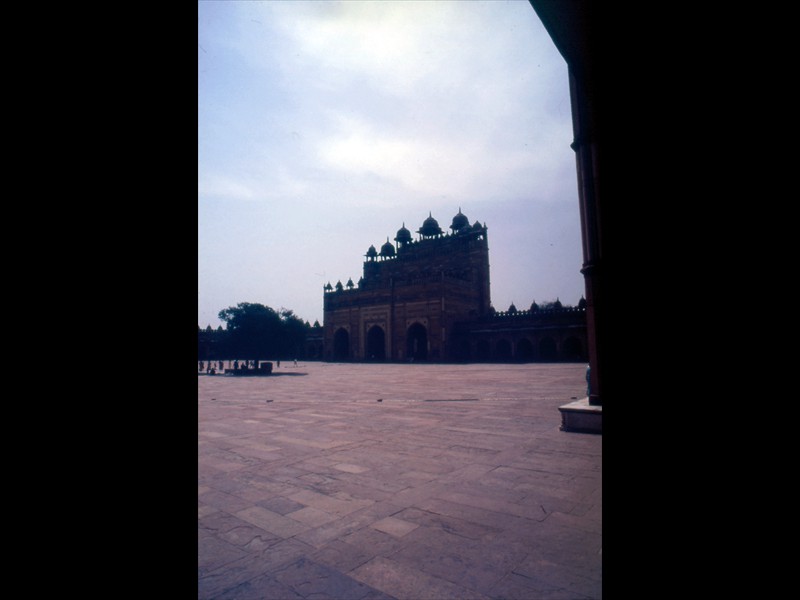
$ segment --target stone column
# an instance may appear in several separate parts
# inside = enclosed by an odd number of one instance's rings
[[[571,66],[569,76],[573,123],[574,140],[570,147],[575,150],[581,224],[583,263],[581,271],[585,278],[587,335],[589,362],[591,369],[589,403],[593,405],[602,405],[604,363],[602,349],[605,327],[603,246],[602,241],[602,218],[598,172],[598,159],[596,132],[593,109],[583,79],[576,76]]]

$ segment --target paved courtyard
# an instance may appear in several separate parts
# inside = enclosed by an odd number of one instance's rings
[[[285,363],[268,378],[198,374],[198,599],[460,600],[477,599],[573,600],[601,598],[602,564],[602,435],[561,432],[559,406],[586,395],[585,364],[472,365]]]

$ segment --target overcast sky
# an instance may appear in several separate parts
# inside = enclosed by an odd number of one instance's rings
[[[378,249],[405,224],[413,238],[430,213],[445,231],[460,208],[473,224],[477,219],[488,226],[492,305],[499,311],[557,299],[574,306],[584,294],[577,184],[566,64],[527,0],[493,1],[255,1],[207,0],[198,2],[198,325],[218,327],[218,311],[245,301],[293,310],[302,320],[323,322],[323,285],[360,279],[366,250],[373,244]]]

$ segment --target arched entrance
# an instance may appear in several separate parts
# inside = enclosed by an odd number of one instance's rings
[[[518,361],[523,362],[529,362],[533,361],[534,356],[534,352],[533,345],[527,338],[524,338],[518,342],[517,346],[517,350],[516,357]]]
[[[512,357],[512,353],[511,344],[509,340],[502,339],[497,342],[496,349],[496,357],[498,361],[510,361]]]
[[[385,360],[386,356],[385,345],[385,334],[382,328],[376,325],[370,328],[367,334],[367,341],[366,360],[371,360],[380,361]]]
[[[541,340],[539,344],[539,351],[540,359],[544,361],[553,361],[557,359],[556,350],[556,343],[552,338],[546,337]]]
[[[407,336],[407,356],[415,361],[426,360],[428,353],[427,329],[419,323],[415,323],[408,329]]]
[[[583,361],[582,345],[579,339],[571,336],[564,341],[562,353],[562,359],[569,361]]]
[[[350,356],[350,352],[349,348],[350,346],[349,334],[345,329],[341,328],[334,334],[334,360],[349,360]]]

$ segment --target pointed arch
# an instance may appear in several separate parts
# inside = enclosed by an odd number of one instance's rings
[[[564,340],[562,352],[562,358],[567,361],[584,361],[584,357],[583,346],[580,340],[576,336],[571,336]]]
[[[534,348],[532,342],[526,338],[523,338],[517,343],[516,358],[519,362],[532,362],[534,359]]]
[[[511,342],[506,339],[502,339],[497,342],[495,351],[497,360],[503,362],[507,362],[511,361],[512,357],[512,351]]]
[[[349,360],[350,356],[350,336],[346,329],[341,328],[336,331],[334,338],[334,360]]]
[[[409,327],[407,333],[407,357],[416,361],[423,361],[428,359],[428,342],[427,329],[420,323],[416,322]]]
[[[377,361],[382,361],[386,359],[386,338],[384,330],[379,325],[374,325],[369,330],[367,334],[367,341],[366,360]]]
[[[552,339],[554,338],[546,337],[539,342],[539,356],[542,361],[553,361],[557,359],[556,342]]]
[[[490,359],[490,345],[489,341],[485,339],[482,339],[477,342],[476,356],[479,361],[486,361]]]

